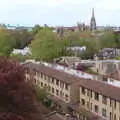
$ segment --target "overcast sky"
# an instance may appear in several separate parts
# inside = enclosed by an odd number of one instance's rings
[[[97,25],[104,25],[108,24],[112,25],[116,25],[120,26],[120,0],[0,0],[0,23],[14,24],[27,25],[41,24],[41,25],[45,24],[57,26],[56,25],[60,26],[59,25],[69,26],[76,25],[77,22],[85,22],[85,24],[89,24],[92,12],[92,8],[96,9],[95,10],[95,14]]]

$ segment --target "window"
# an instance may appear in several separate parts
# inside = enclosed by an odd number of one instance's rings
[[[92,112],[92,102],[91,104],[91,108],[90,106]]]
[[[54,88],[52,88],[52,93],[54,93]]]
[[[81,99],[81,103],[84,107],[85,105],[85,100],[83,99]]]
[[[60,95],[62,98],[63,94],[62,91],[60,91]]]
[[[59,93],[59,90],[56,90],[56,94],[58,97]]]
[[[110,108],[112,105],[112,100],[110,98]]]
[[[43,78],[43,74],[41,72],[41,78]]]
[[[107,105],[107,97],[106,96],[102,96],[102,103]]]
[[[64,83],[62,82],[60,82],[60,87],[63,88],[64,88]]]
[[[114,114],[114,120],[116,120],[116,114]]]
[[[119,112],[120,110],[120,102],[119,104]]]
[[[91,97],[92,99],[92,91],[90,92],[91,94],[90,93]]]
[[[99,112],[99,108],[96,104],[94,107],[95,112],[98,113]]]
[[[87,90],[87,96],[89,96],[89,90]]]
[[[87,108],[89,108],[89,102],[87,102]]]
[[[98,102],[99,98],[99,94],[95,92],[95,100],[97,100]]]
[[[65,89],[68,90],[68,84],[65,84]]]
[[[41,81],[41,87],[43,87],[43,83]]]
[[[52,78],[52,82],[54,85],[54,78]]]
[[[86,95],[85,94],[85,88],[82,87],[82,94]]]
[[[102,116],[105,117],[106,117],[106,109],[102,108]]]
[[[68,101],[68,95],[66,94],[65,96],[65,100]]]
[[[112,120],[112,113],[110,111],[110,116],[109,120]]]
[[[59,80],[56,80],[56,85],[59,86]]]
[[[116,110],[116,101],[114,101],[114,107]]]
[[[45,74],[44,76],[44,80],[47,80],[47,76]]]

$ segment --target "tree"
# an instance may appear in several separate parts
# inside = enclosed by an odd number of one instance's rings
[[[25,117],[28,117],[29,119],[29,116],[37,111],[35,103],[36,103],[35,98],[35,97],[30,86],[25,82],[24,69],[23,67],[19,65],[20,64],[16,62],[6,58],[7,57],[0,57],[0,114],[5,113],[11,113]]]
[[[41,30],[44,28],[42,27],[38,24],[36,24],[33,29],[33,33],[36,34]]]
[[[44,102],[47,97],[47,88],[42,88],[36,87],[35,91],[36,95],[38,101],[44,103]]]
[[[118,44],[117,43],[115,34],[111,32],[108,32],[106,33],[102,36],[99,38],[99,43],[97,44],[99,44],[101,48],[112,48],[117,47]]]
[[[30,44],[32,40],[33,40],[35,35],[31,32],[29,32],[26,30],[21,30],[17,31],[19,30],[13,30],[15,31],[10,31],[10,35],[11,35],[14,41],[14,48],[18,49],[22,49],[27,46],[29,45],[27,44]]]
[[[7,30],[1,29],[0,30],[0,56],[9,56],[10,52],[11,53],[15,43],[14,44],[14,39],[13,38]]]
[[[46,29],[44,29],[40,31],[39,32],[36,36],[35,40],[33,40],[30,46],[32,52],[33,58],[38,59],[44,61],[51,61],[55,58],[65,54],[67,44],[68,44],[67,40],[62,38],[62,39],[57,37],[55,33],[54,34],[51,30],[44,28]]]

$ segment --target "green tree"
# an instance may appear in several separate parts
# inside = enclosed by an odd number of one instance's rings
[[[30,46],[32,53],[33,58],[45,61],[50,61],[57,57],[58,57],[65,54],[65,51],[68,43],[66,39],[62,38],[63,39],[58,38],[55,33],[54,34],[51,30],[44,28],[46,29],[44,29],[40,31],[39,32],[36,36],[35,40],[33,40]]]
[[[14,45],[15,45],[14,40],[14,39],[7,30],[1,29],[0,30],[0,56],[9,56],[9,55],[13,49]]]
[[[36,87],[35,91],[37,100],[40,102],[44,103],[44,102],[47,97],[48,93],[47,92],[47,88],[42,88]]]
[[[99,44],[101,48],[112,48],[117,47],[116,37],[114,33],[110,32],[105,33],[103,36],[102,35],[99,39]]]

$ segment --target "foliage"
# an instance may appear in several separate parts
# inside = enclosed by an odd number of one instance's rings
[[[46,100],[47,94],[47,89],[46,88],[42,88],[36,87],[35,93],[36,93],[37,100],[40,102],[44,103],[45,98]]]
[[[13,48],[14,44],[14,39],[13,38],[7,30],[1,29],[0,30],[0,56],[9,56],[9,55],[11,52]]]
[[[14,31],[10,31],[10,35],[13,37],[14,41],[14,48],[19,49],[21,49],[27,46],[28,46],[28,43],[29,45],[34,38],[34,34],[31,32],[26,31],[28,30],[23,30],[19,31],[15,30]]]
[[[62,40],[56,36],[57,35],[50,30],[45,28],[46,29],[44,29],[40,31],[39,32],[36,36],[35,40],[33,40],[30,46],[32,53],[33,56],[36,60],[36,58],[44,61],[49,61],[54,60],[52,59],[60,56],[66,54],[66,47],[68,43],[68,41],[64,39],[64,41],[62,38]]]
[[[28,120],[28,119],[16,114],[12,113],[1,113],[0,116],[0,120]]]
[[[27,59],[30,59],[30,56],[29,55],[25,55],[25,56],[19,53],[20,54],[12,54],[11,53],[10,58],[17,61],[23,62]]]
[[[44,28],[40,26],[41,25],[36,24],[33,29],[33,33],[36,34],[41,30]]]
[[[118,56],[114,59],[119,60],[120,60],[120,56]]]
[[[112,48],[117,47],[116,38],[115,34],[111,32],[108,32],[104,34],[104,35],[99,38],[99,44],[100,48]]]
[[[11,60],[10,60],[5,57],[0,57],[0,113],[6,112],[5,113],[9,112],[25,116],[29,116],[29,114],[36,112],[35,99],[35,97],[31,89],[27,84],[25,81],[24,70],[25,69],[16,62]]]

